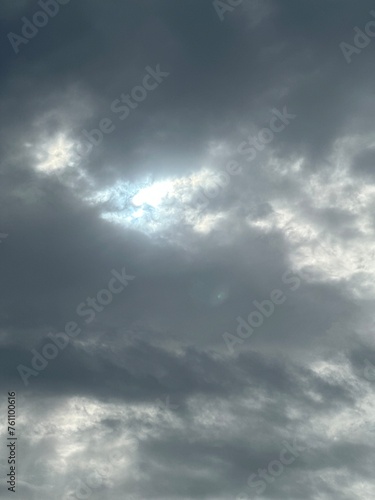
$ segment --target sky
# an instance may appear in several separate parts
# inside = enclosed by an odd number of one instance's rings
[[[375,495],[374,464],[375,402],[374,282],[375,188],[375,9],[369,0],[5,0],[1,3],[0,138],[1,209],[0,214],[0,409],[0,499],[41,500],[372,500]],[[15,474],[8,444],[15,436]],[[16,432],[9,438],[9,421]]]

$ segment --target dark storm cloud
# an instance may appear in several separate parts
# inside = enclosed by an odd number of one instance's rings
[[[93,152],[89,169],[102,177],[107,176],[108,163],[127,176],[135,167],[147,169],[157,167],[157,173],[179,171],[187,166],[181,155],[189,155],[192,162],[210,135],[226,138],[253,119],[261,125],[267,107],[293,102],[293,112],[302,118],[299,127],[283,134],[280,145],[308,152],[316,157],[329,150],[330,144],[355,111],[360,75],[354,82],[350,66],[346,64],[338,47],[338,42],[352,34],[352,8],[348,2],[341,3],[339,16],[334,2],[314,6],[309,2],[295,2],[275,3],[260,24],[250,29],[250,19],[239,14],[240,7],[222,24],[217,20],[210,2],[190,1],[173,7],[170,2],[151,2],[151,8],[140,2],[115,3],[119,13],[115,20],[100,2],[91,2],[89,9],[83,4],[70,3],[16,56],[12,53],[12,70],[8,75],[9,97],[14,103],[8,110],[7,129],[10,123],[27,125],[35,114],[56,109],[56,116],[49,119],[49,128],[60,125],[63,109],[73,97],[65,92],[70,85],[76,85],[93,106],[90,118],[83,116],[80,123],[72,123],[73,114],[69,113],[68,127],[78,136],[83,128],[96,128],[100,119],[108,116],[116,120],[117,130],[105,139],[100,149]],[[122,123],[110,110],[110,103],[122,92],[128,93],[137,84],[146,66],[157,64],[171,73],[170,78]],[[369,11],[363,3],[363,12],[357,13],[358,23]],[[356,71],[369,71],[369,66],[363,63]],[[355,94],[349,103],[345,96],[352,90]],[[361,57],[371,57],[371,45]],[[23,137],[31,132],[29,128],[20,132]],[[64,35],[69,21],[69,39]],[[34,97],[31,102],[28,95],[31,91]],[[283,100],[276,96],[282,92]]]

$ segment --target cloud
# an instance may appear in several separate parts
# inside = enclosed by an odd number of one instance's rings
[[[259,477],[293,440],[308,447],[274,481],[266,479],[266,490],[258,499],[369,499],[374,497],[371,444],[374,411],[371,366],[375,364],[373,329],[374,270],[372,245],[374,236],[373,129],[373,43],[347,64],[339,43],[353,39],[353,26],[367,24],[372,2],[282,0],[241,2],[220,20],[211,1],[189,0],[182,2],[136,0],[108,5],[86,0],[68,5],[16,55],[5,34],[20,31],[22,16],[31,17],[36,7],[29,2],[1,8],[4,34],[0,132],[2,138],[0,235],[1,292],[0,303],[1,392],[17,391],[17,493],[21,499],[77,498],[174,500],[252,498],[256,492],[248,483],[249,475]],[[236,334],[239,316],[246,319],[256,302],[267,300],[274,289],[281,289],[287,300],[231,354],[223,341],[224,332]],[[16,368],[21,364],[31,367],[33,356],[72,320],[83,330],[25,386]],[[135,279],[87,324],[76,308],[108,287],[111,270],[124,268]],[[170,75],[140,103],[122,120],[111,109],[112,102],[126,99],[145,79],[145,68],[158,66]],[[87,134],[109,117],[116,128],[81,156]],[[284,110],[296,117],[269,141],[273,117]],[[0,404],[5,416],[7,403],[4,397]],[[2,447],[3,470],[8,467]],[[0,497],[9,493],[3,484]],[[5,423],[1,430],[5,444]]]

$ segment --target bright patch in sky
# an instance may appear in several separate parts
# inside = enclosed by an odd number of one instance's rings
[[[28,142],[23,145],[30,150],[35,162],[35,167],[37,171],[47,174],[54,174],[65,171],[69,167],[77,166],[80,158],[75,151],[75,142],[68,138],[65,133],[60,132],[52,139],[42,138],[37,144]]]
[[[348,146],[352,146],[352,141],[346,140],[337,144],[336,153],[331,159],[326,168],[308,175],[300,169],[301,159],[294,164],[275,163],[268,165],[275,180],[292,179],[295,186],[295,192],[299,194],[294,197],[269,199],[268,203],[273,208],[267,216],[258,218],[248,217],[247,222],[249,226],[263,233],[282,232],[290,247],[290,259],[297,268],[313,268],[315,276],[334,281],[347,280],[351,282],[351,290],[357,297],[370,295],[375,296],[375,281],[374,252],[371,248],[374,237],[372,209],[375,202],[375,188],[371,185],[367,185],[362,180],[351,176],[350,167],[353,154]],[[328,221],[328,214],[336,214],[340,223],[323,225],[321,220]],[[306,203],[314,210],[309,212],[301,209]],[[344,236],[349,232],[353,235],[350,239]]]
[[[153,207],[158,206],[173,188],[173,181],[164,181],[162,182],[158,182],[153,184],[138,191],[138,193],[133,197],[132,202],[135,206],[149,205]]]
[[[183,223],[192,226],[197,232],[209,232],[222,217],[222,214],[216,215],[200,210],[199,204],[193,201],[198,192],[211,183],[214,172],[206,168],[203,168],[197,172],[187,176],[155,182],[149,180],[132,184],[128,182],[120,182],[111,187],[97,193],[86,200],[96,205],[103,205],[102,217],[111,221],[137,227],[141,230],[147,232],[162,229],[177,223]]]

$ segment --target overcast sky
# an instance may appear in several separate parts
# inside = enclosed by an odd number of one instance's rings
[[[27,500],[75,499],[110,500],[370,500],[374,499],[375,377],[374,307],[375,161],[375,10],[371,0],[58,0],[3,0],[1,4],[0,85],[1,182],[0,239],[1,474],[0,497]],[[7,489],[7,391],[16,391],[17,468],[16,495]]]

